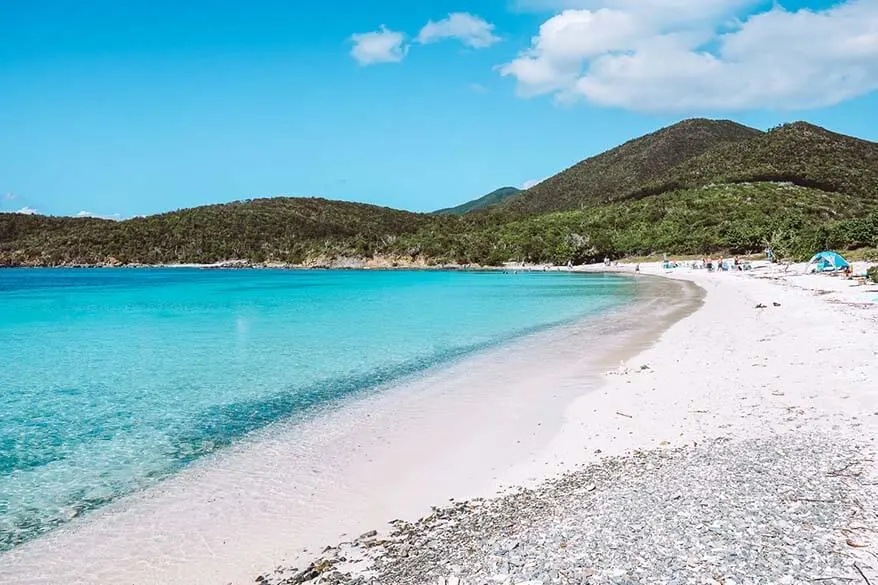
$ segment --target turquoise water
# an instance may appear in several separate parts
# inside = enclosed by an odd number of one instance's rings
[[[0,269],[0,550],[6,550],[86,512],[176,471],[192,461],[273,422],[312,411],[316,407],[543,328],[614,308],[632,299],[635,285],[627,279],[604,275],[405,272],[304,271],[161,269],[111,270]]]

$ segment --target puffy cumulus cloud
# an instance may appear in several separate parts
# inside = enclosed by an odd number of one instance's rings
[[[623,50],[649,32],[645,28],[645,24],[629,13],[608,9],[594,10],[567,10],[543,23],[538,34],[532,41],[532,47],[510,63],[499,68],[502,74],[516,77],[520,91],[523,95],[534,95],[565,90],[575,84],[581,73],[583,63],[608,52]]]
[[[351,55],[360,65],[370,65],[380,63],[390,63],[402,61],[407,53],[407,47],[405,43],[405,37],[403,33],[390,30],[382,25],[378,31],[354,34],[350,37],[353,44]]]
[[[729,19],[729,15],[747,5],[743,0],[642,0],[636,3],[632,0],[580,1],[591,8],[568,9],[545,22],[529,48],[511,62],[500,67],[500,74],[515,77],[520,95],[552,94],[561,101],[587,100],[593,103],[642,111],[669,112],[724,110],[812,108],[831,105],[878,89],[878,3],[873,0],[849,0],[823,11],[802,10],[788,11],[779,6],[744,18]],[[658,6],[675,7],[660,14],[653,9]]]
[[[456,40],[468,47],[475,49],[486,48],[500,41],[499,37],[494,34],[494,25],[479,17],[468,13],[459,12],[449,14],[447,18],[437,21],[428,21],[413,41],[419,44],[429,44],[450,39]],[[407,56],[410,45],[406,43],[406,33],[391,30],[382,25],[378,31],[354,34],[349,38],[353,44],[350,54],[362,65],[399,62]]]
[[[500,37],[493,35],[494,25],[477,16],[467,13],[452,13],[446,18],[439,21],[429,21],[421,30],[416,40],[423,45],[449,39],[456,39],[468,47],[477,49],[488,47],[500,41]]]
[[[36,209],[26,206],[17,210],[15,213],[26,215],[35,215],[39,213]]]

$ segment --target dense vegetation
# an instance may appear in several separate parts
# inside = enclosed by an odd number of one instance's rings
[[[594,261],[609,256],[613,258],[667,253],[672,255],[725,253],[740,254],[760,252],[769,244],[782,256],[802,258],[824,248],[878,247],[878,204],[854,196],[830,193],[788,184],[756,183],[752,184],[722,185],[664,193],[647,199],[618,201],[583,210],[531,216],[507,222],[457,226],[461,234],[445,234],[439,246],[433,237],[424,237],[423,231],[402,237],[396,242],[409,250],[447,261],[495,263],[511,260],[558,263]]]
[[[502,207],[513,214],[531,214],[578,209],[623,196],[643,185],[661,178],[670,170],[684,162],[725,144],[735,144],[748,141],[761,135],[760,131],[729,121],[716,121],[695,119],[684,121],[640,138],[635,139],[599,155],[589,158],[546,180],[506,202]]]
[[[470,212],[488,208],[499,204],[522,191],[514,187],[503,187],[477,199],[465,203],[455,207],[437,210],[435,214],[459,215],[463,215]]]
[[[396,235],[414,231],[432,221],[428,216],[362,204],[307,198],[271,198],[200,207],[119,222],[84,218],[59,218],[0,213],[0,264],[86,264],[107,262],[136,263],[210,262],[240,258],[261,262],[270,260],[297,263],[324,247],[331,253],[338,251],[357,256],[368,256]]]
[[[748,141],[721,145],[672,169],[659,179],[645,183],[625,196],[638,198],[681,188],[700,186],[712,183],[734,183],[758,181],[772,181],[789,182],[802,186],[878,200],[878,144],[834,133],[804,122],[800,122],[779,127]]]
[[[873,282],[878,283],[878,266],[873,266],[867,270],[867,275]]]
[[[318,199],[274,198],[207,206],[123,221],[0,214],[0,265],[49,265],[115,263],[206,263],[232,259],[266,262],[325,264],[335,259],[383,256],[404,262],[497,264],[508,260],[561,263],[657,254],[746,254],[771,246],[782,256],[802,259],[821,249],[878,249],[878,144],[834,134],[802,122],[763,133],[729,122],[694,120],[676,125],[586,161],[537,186],[491,207],[463,214],[418,214],[367,205]]]

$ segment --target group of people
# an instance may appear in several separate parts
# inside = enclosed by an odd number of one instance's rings
[[[730,260],[721,257],[716,259],[707,257],[685,264],[693,269],[706,269],[710,272],[726,271],[733,270],[744,270],[749,269],[749,263],[741,262],[737,256]],[[684,264],[665,257],[662,266],[665,270],[678,268]]]
[[[697,268],[706,268],[709,272],[713,272],[735,270],[742,271],[750,268],[748,263],[741,262],[739,258],[736,255],[732,260],[728,260],[721,257],[717,259],[707,258],[703,258],[700,262],[700,266],[694,266]]]

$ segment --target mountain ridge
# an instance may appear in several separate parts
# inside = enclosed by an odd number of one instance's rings
[[[510,260],[559,263],[665,252],[677,254],[750,253],[770,244],[783,255],[803,257],[821,248],[878,247],[878,143],[846,136],[801,121],[763,132],[726,120],[690,119],[628,142],[578,163],[528,190],[513,195],[496,204],[460,215],[416,213],[371,205],[314,198],[264,198],[190,208],[122,221],[0,214],[0,265],[46,266],[108,264],[212,263],[239,258],[253,263],[314,264],[314,259],[391,257],[421,265],[434,263],[495,264]]]
[[[875,187],[878,183],[878,143],[833,132],[806,122],[796,122],[776,127],[744,144],[725,144],[706,152],[679,165],[654,182],[645,184],[627,195],[633,198],[640,198],[675,189],[703,186],[708,178],[713,183],[736,183],[765,181],[790,182],[799,186],[817,188],[825,191],[847,193],[878,198]]]
[[[501,206],[503,210],[518,215],[523,215],[575,209],[585,204],[593,204],[610,199],[640,184],[661,176],[670,169],[723,143],[743,141],[762,135],[761,131],[727,120],[712,120],[696,118],[682,121],[643,136],[629,140],[618,146],[579,162],[536,185],[527,191],[507,201]]]

